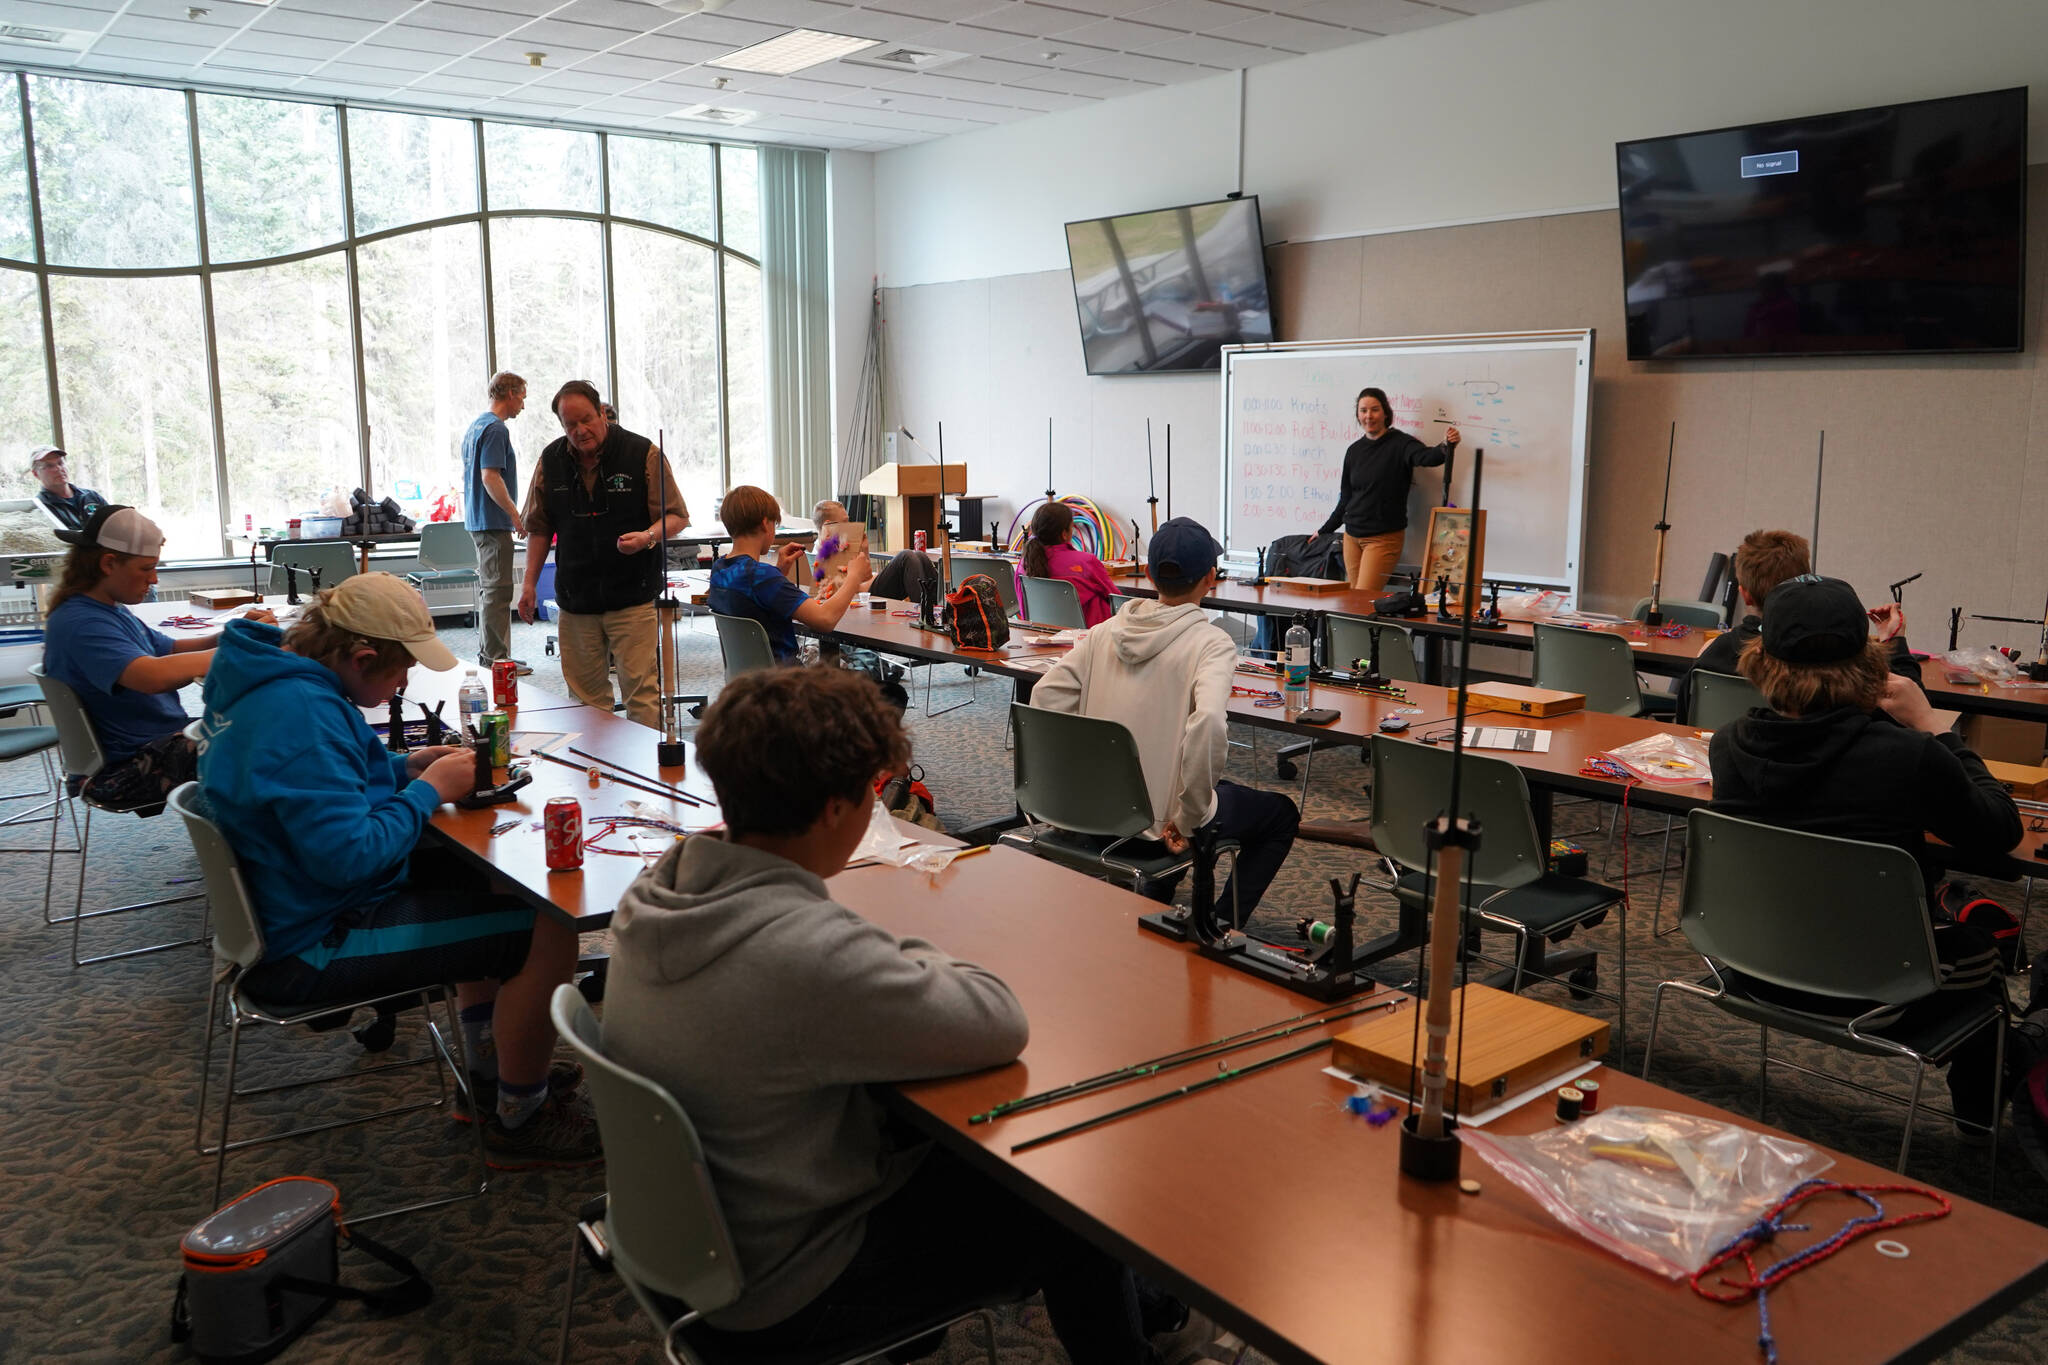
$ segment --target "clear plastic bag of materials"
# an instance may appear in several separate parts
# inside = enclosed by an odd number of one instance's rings
[[[849,857],[849,865],[871,862],[900,867],[907,867],[935,876],[966,850],[966,846],[945,846],[920,841],[905,833],[877,795],[872,807],[869,826],[861,842]]]
[[[1950,682],[1984,681],[1994,683],[2007,682],[2019,676],[2018,668],[2006,655],[1989,648],[1967,648],[1950,651],[1940,657]]]
[[[1793,1187],[1831,1168],[1834,1159],[1810,1146],[1708,1118],[1641,1107],[1621,1106],[1527,1137],[1500,1137],[1469,1127],[1458,1136],[1494,1168],[1534,1198],[1559,1221],[1599,1247],[1671,1279],[1690,1276]]]
[[[1546,620],[1560,612],[1568,609],[1568,595],[1551,589],[1534,592],[1501,594],[1500,606],[1503,617],[1522,620]]]
[[[1680,784],[1711,781],[1707,742],[1686,735],[1656,734],[1607,751],[1609,756],[1646,781],[1662,784]]]

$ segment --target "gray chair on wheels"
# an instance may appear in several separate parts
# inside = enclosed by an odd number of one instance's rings
[[[1922,873],[1915,859],[1900,848],[1769,826],[1701,809],[1689,814],[1689,847],[1679,925],[1710,971],[1702,981],[1665,980],[1657,988],[1642,1074],[1648,1076],[1666,991],[1696,996],[1759,1028],[1758,1107],[1762,1115],[1771,1063],[1906,1106],[1896,1170],[1905,1171],[1927,1066],[1942,1064],[1981,1029],[1998,1031],[1992,1113],[2001,1114],[2006,1007],[2001,982],[1980,991],[1942,992]],[[1904,1097],[1770,1054],[1772,1029],[1866,1056],[1908,1059],[1914,1063],[1912,1088]],[[1839,1000],[1839,1012],[1791,1008],[1772,988]],[[1998,1124],[1993,1122],[1989,1169],[1995,1194]]]
[[[1743,677],[1696,669],[1689,675],[1690,698],[1688,712],[1690,723],[1700,729],[1717,730],[1737,720],[1754,708],[1768,709],[1768,704],[1755,685]]]
[[[471,617],[475,622],[479,609],[474,596],[481,586],[478,556],[475,541],[465,524],[458,522],[429,522],[421,525],[417,556],[420,568],[407,576],[408,581],[423,592],[435,587],[467,587],[472,594]]]
[[[1036,623],[1064,628],[1085,629],[1086,623],[1079,604],[1077,591],[1073,583],[1062,579],[1027,577],[1024,581],[1024,601],[1022,605],[1025,619]]]
[[[323,589],[335,586],[358,572],[356,551],[351,544],[339,542],[283,542],[273,547],[271,557],[273,564],[294,564],[305,574],[316,567],[321,571],[320,585]],[[302,591],[309,591],[312,585],[309,580],[302,584]]]
[[[1483,983],[1519,993],[1526,981],[1540,980],[1568,986],[1574,996],[1591,995],[1612,1001],[1617,1007],[1617,1057],[1627,1059],[1627,903],[1622,891],[1599,883],[1548,872],[1548,850],[1537,829],[1526,781],[1518,767],[1504,760],[1467,753],[1462,756],[1461,813],[1477,817],[1483,835],[1468,865],[1473,897],[1467,906],[1479,929],[1508,933],[1516,939],[1514,959],[1504,965],[1473,951],[1468,956],[1502,967]],[[1375,847],[1402,868],[1394,893],[1404,904],[1420,907],[1431,853],[1424,828],[1442,809],[1449,790],[1453,758],[1451,750],[1377,735],[1370,740],[1374,779],[1371,832]],[[1555,953],[1547,945],[1602,922],[1611,911],[1617,916],[1615,989],[1598,990],[1598,956],[1585,947]]]
[[[720,646],[725,680],[729,682],[746,672],[773,667],[776,661],[767,632],[759,622],[752,619],[713,613]]]
[[[1661,612],[1669,622],[1707,629],[1717,629],[1727,625],[1725,613],[1719,604],[1700,600],[1661,598],[1659,603]],[[1631,619],[1638,621],[1645,620],[1651,599],[1645,597],[1638,600],[1631,612]]]
[[[1156,819],[1135,741],[1128,728],[1114,721],[1013,703],[1015,800],[1023,814],[1042,828],[1004,833],[999,841],[1089,875],[1123,881],[1140,894],[1155,895],[1159,884],[1186,871],[1193,864],[1192,850],[1175,855],[1162,842],[1143,837]],[[1236,843],[1224,840],[1217,849],[1235,854]],[[1242,924],[1237,906],[1231,907],[1232,924]]]
[[[183,819],[202,869],[215,923],[214,952],[217,969],[209,995],[194,1145],[199,1154],[216,1158],[211,1209],[220,1207],[228,1152],[444,1105],[450,1100],[449,1072],[458,1086],[468,1084],[452,983],[423,982],[407,990],[359,1000],[324,1000],[296,1006],[273,1006],[253,997],[243,983],[244,974],[264,958],[265,940],[236,857],[217,825],[197,783],[186,782],[171,793],[167,805]],[[430,1048],[427,1056],[345,1068],[328,1074],[238,1089],[239,1046],[244,1025],[338,1027],[357,1008],[404,1007],[422,1003]],[[245,1138],[231,1138],[231,1119],[237,1099],[301,1089],[431,1063],[437,1064],[438,1096],[390,1106],[377,1111]],[[350,1222],[357,1223],[462,1201],[488,1192],[489,1172],[481,1122],[472,1122],[480,1171],[479,1184],[455,1194],[368,1214],[351,1212]],[[210,1146],[205,1133],[216,1030],[225,1011],[229,1037],[217,1136]],[[446,1011],[446,1033],[436,1024],[431,1010],[437,999]]]
[[[676,1365],[721,1365],[769,1358],[694,1330],[703,1317],[737,1301],[746,1279],[712,1183],[708,1162],[691,1121],[667,1089],[611,1059],[604,1050],[599,1022],[573,985],[555,990],[550,1011],[559,1035],[582,1060],[606,1150],[606,1194],[586,1205],[572,1235],[557,1363],[565,1365],[569,1357],[579,1264],[588,1248],[595,1261],[618,1272],[632,1297],[660,1333],[664,1356]],[[833,1365],[875,1358],[973,1315],[982,1318],[991,1365],[996,1363],[995,1325],[989,1309],[1024,1296],[1022,1288],[954,1304],[913,1319],[878,1324],[857,1340],[840,1341],[818,1351],[779,1348],[769,1354],[776,1365]]]
[[[999,597],[1007,614],[1014,619],[1020,615],[1015,582],[1015,561],[1000,556],[955,553],[951,558],[951,577],[949,586],[956,590],[967,577],[977,573],[986,574],[994,580]]]
[[[121,809],[99,803],[83,787],[105,767],[104,754],[89,716],[76,692],[63,681],[47,675],[40,664],[28,670],[41,687],[53,721],[66,778],[65,791],[79,793],[65,798],[71,805],[80,861],[73,910],[69,918],[72,927],[71,960],[73,968],[205,943],[207,934],[203,911],[198,935],[81,958],[81,926],[85,920],[205,900],[202,894],[176,896],[87,911],[83,910],[94,810],[147,817],[160,814],[165,805],[160,800]],[[45,889],[45,919],[49,924],[63,921],[50,919],[49,908],[54,871],[53,855]],[[82,826],[76,816],[76,807],[84,806]]]

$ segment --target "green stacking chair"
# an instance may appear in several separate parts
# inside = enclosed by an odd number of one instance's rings
[[[1627,1058],[1627,904],[1621,891],[1596,882],[1549,873],[1547,848],[1538,832],[1526,782],[1519,768],[1504,760],[1467,753],[1462,756],[1461,815],[1477,816],[1482,831],[1478,850],[1468,863],[1474,896],[1468,907],[1480,927],[1514,935],[1515,959],[1484,983],[1517,992],[1531,979],[1565,984],[1575,994],[1597,995],[1617,1005],[1617,1058]],[[1376,735],[1370,741],[1374,778],[1371,833],[1375,847],[1404,870],[1396,882],[1396,896],[1413,907],[1422,903],[1425,866],[1432,861],[1424,826],[1445,808],[1454,759],[1450,749]],[[1615,988],[1598,991],[1598,957],[1586,947],[1553,953],[1547,946],[1580,929],[1598,925],[1611,911],[1617,916]]]
[[[1688,711],[1691,724],[1701,729],[1712,731],[1734,722],[1754,708],[1768,709],[1768,704],[1754,684],[1739,676],[1694,669],[1689,678],[1690,700]]]
[[[1024,618],[1035,623],[1075,629],[1086,629],[1086,623],[1081,611],[1075,586],[1067,580],[1032,576],[1024,579],[1025,599],[1022,604]]]
[[[713,617],[721,649],[725,680],[729,682],[743,673],[776,665],[774,653],[765,628],[757,620],[714,613]]]
[[[1665,598],[1660,600],[1660,610],[1669,622],[1701,628],[1721,628],[1727,624],[1725,613],[1719,604],[1698,600]],[[1650,599],[1645,597],[1638,600],[1631,612],[1631,620],[1643,621],[1648,613]]]
[[[1648,1076],[1667,990],[1707,1000],[1725,1013],[1759,1027],[1758,1116],[1768,1099],[1768,1068],[1773,1063],[1903,1105],[1907,1111],[1896,1168],[1905,1171],[1927,1066],[1942,1064],[1979,1030],[1996,1029],[1998,1041],[1993,1113],[2001,1114],[2006,1008],[2001,985],[1981,991],[1942,992],[1922,873],[1914,857],[1899,848],[1781,828],[1698,809],[1688,815],[1689,847],[1678,925],[1709,968],[1701,981],[1667,980],[1657,986],[1642,1074]],[[1904,1098],[1770,1053],[1772,1029],[1857,1054],[1913,1061],[1912,1087]],[[1842,1001],[1839,1012],[1791,1008],[1770,998],[1773,986]],[[1989,1167],[1994,1195],[1999,1124],[1993,1124]]]

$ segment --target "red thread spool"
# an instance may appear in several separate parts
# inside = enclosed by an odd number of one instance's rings
[[[1571,1087],[1579,1090],[1583,1096],[1582,1113],[1588,1115],[1596,1113],[1599,1107],[1600,1088],[1599,1081],[1583,1078],[1573,1082]]]

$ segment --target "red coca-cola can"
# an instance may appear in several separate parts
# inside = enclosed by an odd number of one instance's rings
[[[544,807],[544,830],[546,866],[551,870],[568,870],[582,867],[582,813],[580,803],[572,797],[555,797],[548,800]]]
[[[924,552],[927,548],[927,533],[922,530],[914,532],[914,549],[919,552]]]
[[[500,708],[511,708],[518,706],[517,663],[509,658],[492,662],[491,669],[493,705]]]

